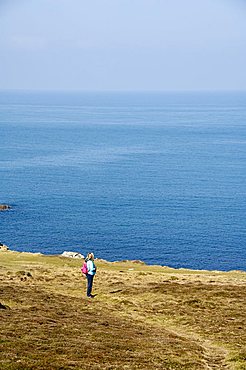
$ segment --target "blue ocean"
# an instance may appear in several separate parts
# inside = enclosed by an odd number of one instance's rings
[[[245,221],[246,199],[246,93],[232,92],[223,93],[215,92],[158,93],[118,92],[43,92],[1,91],[0,96],[0,202],[12,205],[11,211],[0,212],[0,241],[14,250],[57,254],[65,250],[86,253],[92,250],[97,257],[112,261],[126,259],[138,259],[150,264],[158,264],[178,268],[185,268],[217,270],[246,270],[246,240]]]

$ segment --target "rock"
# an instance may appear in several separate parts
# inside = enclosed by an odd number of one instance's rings
[[[144,265],[145,265],[147,264],[143,261],[139,260],[132,260],[132,263]]]
[[[77,252],[65,251],[61,254],[62,257],[71,258],[77,258],[81,259],[82,258],[86,258],[81,254]]]
[[[139,260],[121,260],[119,261],[115,261],[115,263],[131,263],[145,265],[147,264],[143,261]]]
[[[8,251],[9,249],[9,247],[1,243],[0,244],[0,251]]]
[[[0,309],[10,309],[10,307],[6,305],[5,305],[0,302]]]
[[[12,208],[8,205],[4,204],[0,204],[0,211],[5,211],[10,209]]]
[[[24,277],[22,276],[30,277],[31,279],[32,275],[28,270],[28,272],[21,270],[22,271],[17,271],[16,274],[17,276],[21,276]]]

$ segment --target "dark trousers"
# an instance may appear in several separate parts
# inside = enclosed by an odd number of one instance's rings
[[[87,274],[87,296],[89,297],[91,296],[93,281],[94,275]]]

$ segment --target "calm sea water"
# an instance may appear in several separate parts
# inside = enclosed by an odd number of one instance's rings
[[[13,205],[12,211],[0,213],[0,240],[15,250],[38,252],[50,254],[71,250],[86,253],[90,250],[94,251],[97,257],[113,260],[128,259],[141,259],[148,263],[202,269],[218,269],[222,270],[241,269],[246,270],[246,234],[245,229],[246,189],[245,185],[246,133],[246,93],[169,93],[56,93],[0,92],[0,132],[1,136],[0,157],[0,202]]]

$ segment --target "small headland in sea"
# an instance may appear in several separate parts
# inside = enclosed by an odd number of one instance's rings
[[[0,204],[0,211],[6,211],[11,209],[11,206],[6,204]]]
[[[70,258],[59,255],[43,255],[39,253],[31,253],[0,250],[0,279],[1,283],[0,298],[0,316],[4,324],[1,330],[0,368],[4,370],[29,369],[84,369],[89,367],[93,369],[143,369],[151,367],[155,369],[206,369],[210,368],[225,369],[244,369],[246,356],[246,333],[245,298],[246,272],[238,271],[227,272],[199,270],[175,269],[164,266],[149,266],[140,261],[124,261],[112,262],[96,259],[97,271],[93,287],[94,299],[86,299],[86,279],[81,272],[82,258]]]

